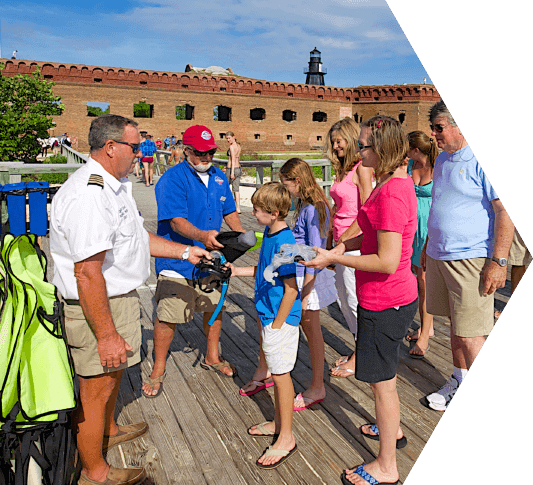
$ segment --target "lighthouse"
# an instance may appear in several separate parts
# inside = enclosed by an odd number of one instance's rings
[[[322,67],[321,56],[321,52],[315,47],[310,53],[310,57],[309,66],[304,69],[304,74],[306,74],[306,84],[318,85],[325,86],[324,75],[327,74],[327,69]]]

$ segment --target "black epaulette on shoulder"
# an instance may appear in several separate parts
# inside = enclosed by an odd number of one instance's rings
[[[89,178],[87,186],[88,185],[95,185],[101,187],[103,190],[104,186],[104,181],[102,176],[97,174],[91,174]]]

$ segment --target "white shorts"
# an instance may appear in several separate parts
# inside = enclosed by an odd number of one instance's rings
[[[337,301],[350,330],[357,340],[357,308],[358,302],[356,292],[355,269],[338,264],[337,263],[336,268],[335,282],[338,293],[338,299]],[[348,251],[344,253],[345,255],[360,256],[360,251],[356,251]]]
[[[299,326],[296,326],[284,323],[280,329],[272,329],[272,324],[262,327],[261,335],[262,339],[262,347],[268,368],[272,374],[279,375],[293,371],[297,356],[299,337]]]
[[[335,285],[335,272],[329,269],[325,268],[319,272],[315,279],[314,286],[309,296],[306,310],[319,310],[328,306],[336,301],[337,301],[337,291]],[[297,285],[301,293],[303,287],[304,277],[302,276],[297,277]]]

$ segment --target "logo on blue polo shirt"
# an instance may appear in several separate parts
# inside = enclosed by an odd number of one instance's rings
[[[223,181],[223,179],[218,176],[215,176],[215,182],[219,184],[220,185],[222,185]]]

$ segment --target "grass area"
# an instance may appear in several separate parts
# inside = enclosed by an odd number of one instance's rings
[[[68,173],[41,173],[37,174],[22,175],[21,182],[38,181],[48,182],[51,184],[61,184],[65,182],[68,177]],[[57,154],[44,159],[42,162],[44,164],[56,164],[67,163],[67,157]]]

